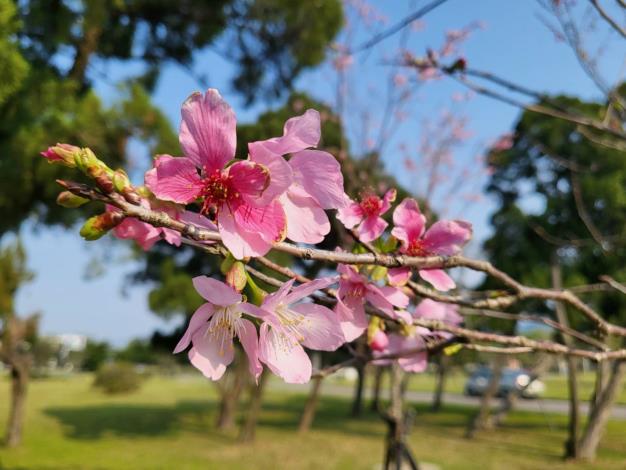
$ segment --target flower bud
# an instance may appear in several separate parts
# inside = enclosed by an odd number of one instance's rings
[[[74,194],[69,191],[62,191],[58,196],[56,202],[61,206],[67,208],[75,208],[79,207],[88,202],[88,199],[83,198]]]
[[[118,169],[113,172],[112,181],[115,191],[119,193],[123,193],[125,189],[132,187],[129,179],[125,171],[121,169]]]
[[[49,147],[48,149],[40,153],[45,158],[51,163],[58,163],[70,167],[76,167],[75,157],[81,150],[80,148],[69,144],[57,143],[58,145]]]
[[[369,345],[372,350],[377,351],[384,351],[387,347],[389,343],[389,339],[383,330],[378,329],[372,336],[369,341]]]
[[[141,198],[140,196],[132,185],[125,171],[121,169],[116,169],[113,173],[111,180],[114,188],[116,192],[120,193],[127,201],[138,206],[141,202]]]
[[[226,283],[233,287],[236,291],[240,292],[246,287],[247,281],[246,273],[244,264],[239,261],[234,262],[226,275]]]
[[[99,215],[89,218],[84,224],[80,231],[80,235],[85,239],[91,241],[99,239],[112,229],[123,221],[125,216],[120,211],[108,211]]]

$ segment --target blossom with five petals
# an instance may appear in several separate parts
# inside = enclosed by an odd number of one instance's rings
[[[179,140],[185,156],[176,158],[168,155],[162,155],[155,160],[155,174],[147,180],[147,185],[158,199],[184,204],[200,199],[202,204],[201,214],[215,218],[223,243],[236,258],[264,255],[276,241],[281,240],[285,236],[286,222],[284,210],[274,195],[265,194],[273,178],[280,179],[286,175],[271,174],[270,169],[264,165],[247,160],[241,160],[228,164],[235,157],[236,137],[236,121],[234,112],[215,89],[209,89],[205,95],[193,93],[182,106],[182,121],[179,134]],[[281,184],[289,186],[290,180]]]
[[[345,206],[338,211],[337,217],[349,230],[356,226],[356,231],[360,239],[364,242],[370,242],[378,238],[384,231],[388,224],[381,216],[391,207],[391,203],[396,199],[396,189],[389,189],[382,199],[372,192],[365,192],[362,196],[360,202],[348,200]]]
[[[451,256],[459,253],[464,245],[469,241],[472,235],[472,229],[471,224],[458,220],[443,220],[435,222],[429,229],[425,231],[426,217],[421,213],[417,201],[411,198],[406,198],[395,209],[393,215],[394,227],[390,233],[401,242],[400,252],[412,256]],[[421,269],[418,274],[437,289],[444,291],[450,290],[456,286],[454,282],[443,269]],[[404,267],[390,269],[389,274],[392,284],[400,284],[410,278],[410,269]]]
[[[305,383],[309,381],[312,373],[312,364],[303,347],[316,350],[334,351],[345,342],[337,317],[329,308],[312,303],[297,303],[317,290],[322,289],[337,281],[336,278],[321,278],[293,288],[294,280],[288,281],[277,291],[265,297],[260,307],[248,306],[248,310],[264,321],[260,328],[259,345],[259,359],[268,366],[273,373],[281,377],[288,383]]]
[[[250,143],[249,148],[250,160],[265,166],[269,169],[272,178],[266,192],[278,196],[287,218],[287,238],[297,242],[310,243],[320,243],[330,231],[330,223],[324,210],[342,208],[345,203],[343,175],[339,163],[330,153],[309,148],[318,146],[321,134],[320,125],[320,114],[315,110],[309,109],[302,115],[287,120],[284,127],[283,136]],[[287,162],[282,156],[287,154],[292,154]],[[274,175],[281,175],[279,181]],[[291,185],[284,186],[291,179]]]
[[[365,301],[388,314],[391,318],[395,318],[394,307],[406,308],[410,299],[399,289],[389,286],[379,286],[371,282],[351,265],[339,264],[337,269],[340,274],[339,285],[337,292],[337,302],[335,309],[341,323],[341,327],[346,341],[350,342],[359,337],[368,326],[368,322],[365,312]]]
[[[259,361],[257,330],[252,322],[242,316],[243,312],[254,316],[254,312],[247,303],[242,301],[242,296],[230,286],[224,283],[206,276],[200,276],[193,279],[194,287],[207,302],[196,311],[191,318],[187,329],[174,350],[177,354],[192,344],[188,354],[191,363],[207,377],[213,380],[219,380],[225,372],[226,368],[234,359],[234,351],[233,338],[238,338],[248,358],[250,372],[257,380],[262,371],[262,366]]]

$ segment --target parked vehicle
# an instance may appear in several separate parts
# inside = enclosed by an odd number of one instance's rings
[[[537,379],[533,379],[531,375],[526,371],[522,369],[518,369],[504,368],[497,391],[497,396],[505,396],[511,393],[515,393],[524,398],[538,398],[545,392],[545,384]],[[481,367],[474,371],[471,375],[466,383],[464,393],[469,396],[482,396],[485,392],[491,379],[492,371],[489,367]]]

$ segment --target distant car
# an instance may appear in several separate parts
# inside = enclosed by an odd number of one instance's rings
[[[524,398],[538,398],[544,393],[545,389],[544,383],[537,379],[533,380],[530,374],[526,371],[522,369],[511,369],[507,368],[503,370],[497,392],[497,396],[505,396],[511,393],[515,393]],[[470,376],[465,386],[464,394],[471,396],[482,396],[485,392],[489,384],[492,374],[492,370],[487,367],[480,367]]]

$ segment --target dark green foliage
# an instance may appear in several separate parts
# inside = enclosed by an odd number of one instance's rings
[[[136,364],[141,364],[148,365],[157,363],[156,351],[154,349],[148,341],[137,339],[135,339],[130,341],[126,347],[122,350],[118,351],[115,355],[116,360]]]
[[[526,283],[541,286],[551,286],[550,265],[553,259],[563,266],[564,286],[571,286],[598,282],[601,275],[607,274],[621,281],[626,280],[626,164],[623,153],[594,143],[580,134],[575,126],[565,121],[527,112],[522,115],[514,129],[514,146],[507,151],[492,152],[489,160],[495,171],[489,183],[488,191],[497,197],[499,207],[492,219],[494,234],[485,244],[485,250],[498,267]],[[623,297],[610,292],[584,297],[613,321],[624,318],[622,312],[626,306]],[[561,96],[554,98],[561,106],[595,118],[605,116],[606,106],[600,103],[586,103],[574,98]],[[593,232],[597,232],[601,237],[594,237]],[[589,223],[583,221],[587,216]]]
[[[92,386],[101,390],[107,394],[126,394],[136,391],[140,388],[143,378],[135,369],[135,367],[131,364],[119,362],[107,364],[100,368],[97,372]]]
[[[96,341],[88,340],[82,356],[81,366],[82,370],[89,371],[96,371],[105,363],[110,359],[112,353],[110,345],[104,341],[100,342]]]

